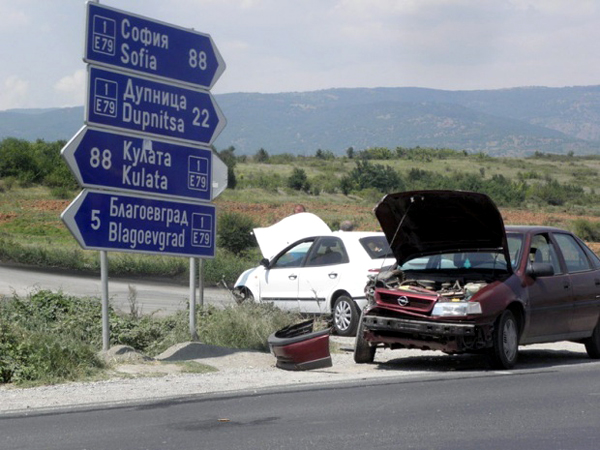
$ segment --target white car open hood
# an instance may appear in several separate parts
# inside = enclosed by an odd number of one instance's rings
[[[311,213],[304,212],[291,215],[268,227],[256,228],[253,231],[263,256],[270,259],[290,244],[298,240],[308,237],[331,234],[332,232],[328,225],[319,217]]]

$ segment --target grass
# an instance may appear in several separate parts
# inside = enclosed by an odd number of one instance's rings
[[[0,383],[10,383],[21,386],[29,386],[58,383],[68,381],[104,378],[110,369],[99,355],[102,345],[101,304],[97,298],[80,298],[57,292],[41,290],[25,296],[14,295],[0,300]],[[283,311],[269,305],[249,303],[220,309],[211,307],[198,310],[197,322],[200,341],[206,344],[232,348],[268,351],[267,337],[275,331],[300,320],[297,314]],[[109,320],[111,327],[111,345],[128,345],[149,357],[154,357],[172,346],[189,340],[189,313],[183,310],[169,317],[144,316],[119,314],[111,308]],[[200,373],[211,370],[193,363],[184,364],[182,370],[187,372]]]

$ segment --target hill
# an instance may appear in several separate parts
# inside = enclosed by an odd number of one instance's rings
[[[374,88],[332,89],[319,91],[274,94],[240,93],[216,95],[216,99],[228,120],[228,125],[214,144],[219,149],[234,146],[238,155],[252,154],[262,147],[272,154],[286,153],[312,155],[318,149],[329,150],[338,155],[344,154],[348,147],[359,149],[379,146],[391,148],[416,146],[459,149],[474,152],[483,152],[496,156],[522,156],[537,152],[551,153],[600,154],[600,86],[556,88],[530,87],[497,90],[451,91],[417,88]],[[11,110],[0,112],[0,138],[11,136],[31,140],[40,138],[47,140],[68,139],[83,125],[83,107],[47,110]]]

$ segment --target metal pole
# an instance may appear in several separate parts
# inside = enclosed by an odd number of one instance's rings
[[[108,274],[108,259],[106,251],[100,251],[101,275],[102,303],[102,334],[103,350],[106,351],[109,349],[110,330],[109,321],[109,311]]]
[[[189,327],[191,340],[194,341],[198,339],[197,333],[196,322],[196,278],[195,280],[196,272],[196,258],[191,257],[189,270],[190,278],[189,277],[190,285],[189,314]]]
[[[203,273],[204,261],[201,257],[199,260],[199,304],[202,309],[204,306],[204,292]]]

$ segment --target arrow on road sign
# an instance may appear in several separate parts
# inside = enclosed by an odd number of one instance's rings
[[[204,88],[210,89],[225,70],[225,64],[212,39],[209,35],[105,6],[91,1],[87,6],[85,61],[91,63],[110,66],[124,70],[131,71],[165,79],[174,80]]]
[[[227,166],[209,149],[186,146],[101,130],[84,127],[64,147],[61,153],[80,185],[86,187],[154,194],[166,197],[210,201],[223,192],[227,185]]]
[[[216,217],[215,205],[165,200],[148,197],[135,197],[128,195],[84,189],[62,214],[61,218],[69,230],[84,249],[101,250],[114,250],[127,252],[150,253],[179,256],[213,258],[215,251]]]

